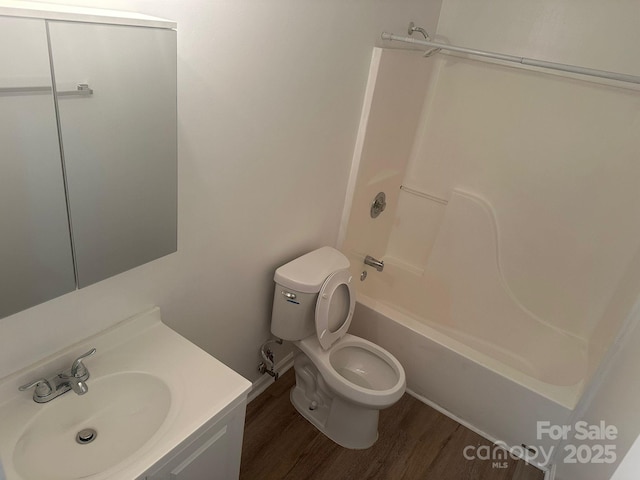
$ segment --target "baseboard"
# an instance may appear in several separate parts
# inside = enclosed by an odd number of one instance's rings
[[[253,383],[247,399],[249,403],[268,388],[274,381],[270,375],[265,374]],[[293,366],[293,360],[294,354],[292,351],[275,364],[274,368],[281,376]]]
[[[489,441],[492,443],[497,444],[498,439],[479,429],[465,420],[460,418],[440,405],[415,392],[408,388],[407,388],[406,392],[418,400],[448,417]],[[550,468],[535,463],[527,462],[545,473],[544,480],[553,480],[555,475],[555,465]],[[520,457],[521,458],[526,461],[526,458]],[[550,477],[548,472],[552,472]]]

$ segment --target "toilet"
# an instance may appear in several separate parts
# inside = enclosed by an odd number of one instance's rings
[[[290,394],[291,402],[299,413],[334,442],[346,448],[364,449],[373,445],[377,439],[379,411],[396,403],[405,392],[406,380],[403,367],[391,354],[374,343],[347,333],[355,307],[355,297],[348,259],[339,251],[330,247],[322,247],[279,267],[273,276],[276,286],[272,313],[271,332],[281,339],[292,341],[297,348],[294,360],[296,383]]]

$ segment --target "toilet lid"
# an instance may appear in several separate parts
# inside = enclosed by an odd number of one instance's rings
[[[320,344],[324,350],[330,349],[331,345],[346,333],[350,325],[355,307],[355,294],[351,285],[352,276],[349,270],[344,269],[332,273],[325,281],[319,293],[316,305],[315,316],[316,333]]]

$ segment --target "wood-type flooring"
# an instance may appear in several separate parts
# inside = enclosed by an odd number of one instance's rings
[[[380,412],[378,441],[371,448],[364,450],[351,450],[340,447],[322,434],[297,412],[289,400],[289,392],[296,380],[292,368],[248,405],[245,426],[240,479],[245,480],[362,480],[369,479],[392,480],[544,480],[543,472],[521,460],[515,460],[510,457],[496,465],[492,460],[466,460],[462,452],[466,446],[492,445],[489,441],[406,393],[397,404]]]

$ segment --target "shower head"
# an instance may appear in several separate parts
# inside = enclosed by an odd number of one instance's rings
[[[427,41],[432,41],[428,33],[424,28],[415,26],[414,22],[410,22],[408,28],[408,34],[411,36],[415,32],[421,33]],[[435,53],[439,52],[442,49],[438,48],[432,48],[424,53],[424,57],[429,57]]]

